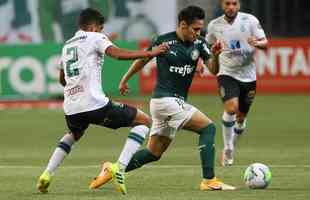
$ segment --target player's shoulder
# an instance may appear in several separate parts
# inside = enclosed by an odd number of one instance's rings
[[[108,38],[104,33],[94,32],[84,32],[88,39],[89,40],[101,40],[99,39],[107,40]]]
[[[239,16],[241,21],[257,21],[258,19],[252,14],[243,12],[240,12],[237,14],[241,16]]]
[[[208,25],[209,28],[219,25],[224,24],[224,20],[222,19],[224,19],[224,15],[223,15],[221,16],[220,16],[210,21]]]
[[[175,41],[177,38],[176,32],[174,30],[173,32],[169,32],[164,34],[158,35],[160,36],[155,37],[155,39],[157,42],[158,43],[168,42],[169,43],[171,41]]]
[[[94,32],[88,32],[80,30],[76,32],[74,36],[65,42],[65,45],[72,44],[70,43],[77,42],[85,41],[89,42],[94,41],[101,39],[108,39],[108,37],[102,33]]]

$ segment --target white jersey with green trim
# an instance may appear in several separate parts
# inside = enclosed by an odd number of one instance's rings
[[[259,39],[265,38],[266,36],[257,18],[253,15],[241,12],[239,12],[232,24],[229,23],[225,20],[223,15],[211,21],[208,26],[208,33],[206,39],[209,44],[212,44],[219,40],[224,42],[224,49],[220,56],[220,69],[218,75],[227,75],[232,77],[240,81],[245,82],[251,82],[256,80],[256,67],[254,61],[254,56],[255,48],[248,44],[248,39],[251,37],[255,37]]]
[[[66,115],[70,115],[94,110],[98,109],[106,105],[109,100],[104,93],[102,87],[102,66],[104,59],[105,52],[108,47],[113,45],[106,35],[102,33],[92,32],[87,32],[80,30],[74,35],[74,37],[67,41],[63,47],[61,59],[61,67],[64,71],[65,75],[66,85],[64,88],[64,111]]]

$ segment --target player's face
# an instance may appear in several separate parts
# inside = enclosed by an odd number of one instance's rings
[[[92,24],[87,27],[87,31],[94,32],[102,32],[103,30],[103,25],[101,24],[96,24],[94,23]]]
[[[102,32],[103,30],[103,24],[99,24],[101,25],[96,25],[95,28],[96,29],[95,32]]]
[[[200,34],[204,26],[204,21],[202,20],[195,20],[192,24],[188,25],[186,25],[186,26],[183,33],[184,35],[185,40],[190,41],[195,41]]]
[[[239,0],[223,0],[222,3],[222,8],[226,17],[231,19],[235,18],[237,14],[240,9],[240,4]]]

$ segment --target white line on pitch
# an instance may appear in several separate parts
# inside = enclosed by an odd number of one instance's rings
[[[144,166],[144,168],[156,168],[160,169],[179,168],[197,168],[201,166],[199,165],[151,165],[149,166]],[[0,165],[1,170],[2,169],[9,168],[19,169],[24,168],[22,169],[33,168],[44,168],[45,166],[25,165]],[[72,165],[68,165],[66,166],[62,166],[59,168],[64,169],[77,169],[96,168],[100,168],[100,165],[84,165],[76,166]],[[267,165],[271,168],[310,168],[310,165]],[[245,168],[248,166],[244,165],[235,165],[228,167],[229,168]]]

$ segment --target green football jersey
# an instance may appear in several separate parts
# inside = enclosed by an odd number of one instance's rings
[[[210,57],[210,51],[204,38],[200,37],[193,42],[185,42],[180,39],[175,32],[171,32],[160,36],[155,39],[152,43],[152,47],[158,46],[163,43],[167,43],[169,46],[169,51],[156,57],[157,63],[157,80],[155,88],[153,92],[153,98],[170,97],[176,97],[181,98],[185,100],[187,99],[189,89],[191,85],[193,77],[194,76],[198,60],[199,57],[207,61]]]

